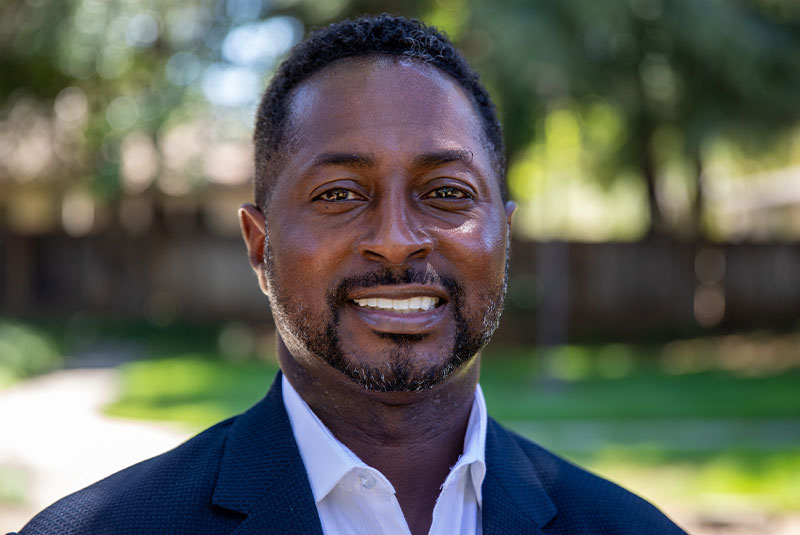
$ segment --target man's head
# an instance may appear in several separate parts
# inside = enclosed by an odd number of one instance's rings
[[[430,388],[477,362],[474,358],[497,326],[505,291],[510,218],[515,205],[507,201],[497,172],[496,145],[487,141],[486,120],[462,83],[432,62],[397,54],[348,55],[303,78],[284,99],[283,139],[291,138],[291,148],[280,150],[279,165],[268,158],[264,174],[272,174],[269,198],[260,209],[250,206],[242,211],[242,226],[252,265],[270,302],[279,334],[294,365],[324,383],[333,368],[365,388],[376,391],[410,391]],[[410,22],[383,17],[380,31],[392,34],[392,20],[405,32]]]
[[[492,101],[474,71],[448,39],[435,28],[415,20],[385,15],[343,21],[318,30],[293,49],[289,57],[281,65],[262,98],[257,114],[254,137],[256,177],[254,187],[256,205],[264,211],[277,171],[281,168],[282,156],[296,145],[288,110],[295,88],[315,73],[342,59],[377,55],[398,56],[429,64],[450,75],[468,94],[481,120],[482,126],[492,157],[492,163],[497,178],[500,182],[503,199],[508,200],[505,179],[505,158],[501,127]]]

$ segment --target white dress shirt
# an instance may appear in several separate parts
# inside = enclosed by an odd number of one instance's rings
[[[396,497],[394,488],[385,476],[359,459],[354,453],[336,438],[311,410],[283,375],[282,382],[283,399],[307,474],[325,535],[359,535],[366,534],[409,535],[410,531]],[[487,421],[486,405],[480,386],[477,386],[465,436],[463,452],[447,476],[435,505],[429,535],[481,535],[481,487],[486,470],[484,457]]]

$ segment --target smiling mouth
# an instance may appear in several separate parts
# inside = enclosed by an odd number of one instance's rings
[[[415,296],[410,298],[404,299],[374,298],[362,298],[352,300],[356,305],[362,308],[377,310],[383,310],[404,313],[408,313],[423,312],[432,310],[437,306],[440,301],[440,297],[428,296]]]

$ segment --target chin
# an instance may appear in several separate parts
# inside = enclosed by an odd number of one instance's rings
[[[394,343],[392,347],[380,351],[379,355],[370,356],[369,362],[355,355],[347,355],[339,348],[323,357],[328,364],[365,389],[376,392],[419,392],[429,390],[443,383],[463,369],[473,358],[477,352],[466,354],[458,351],[453,347],[443,350],[431,352],[418,346],[419,342],[416,335],[399,335],[390,337]]]

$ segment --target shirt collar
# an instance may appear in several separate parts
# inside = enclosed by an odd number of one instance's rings
[[[336,438],[299,395],[284,374],[282,380],[282,390],[283,400],[300,453],[307,473],[316,504],[322,501],[344,476],[356,468],[370,468],[354,453]],[[451,470],[451,474],[468,467],[478,504],[482,502],[481,487],[485,474],[485,448],[487,424],[487,413],[486,404],[479,384],[476,390],[465,436],[463,453]],[[448,475],[445,485],[451,480]]]
[[[284,374],[282,380],[282,388],[283,400],[300,453],[307,472],[315,502],[320,503],[342,478],[354,468],[366,466],[352,451],[334,437],[330,431],[314,413],[293,387]]]
[[[480,385],[477,385],[467,428],[465,435],[463,452],[456,463],[451,469],[451,475],[463,468],[468,468],[478,505],[482,504],[481,487],[486,473],[485,456],[485,450],[487,423],[488,416],[485,400]],[[444,485],[448,485],[449,475]]]

